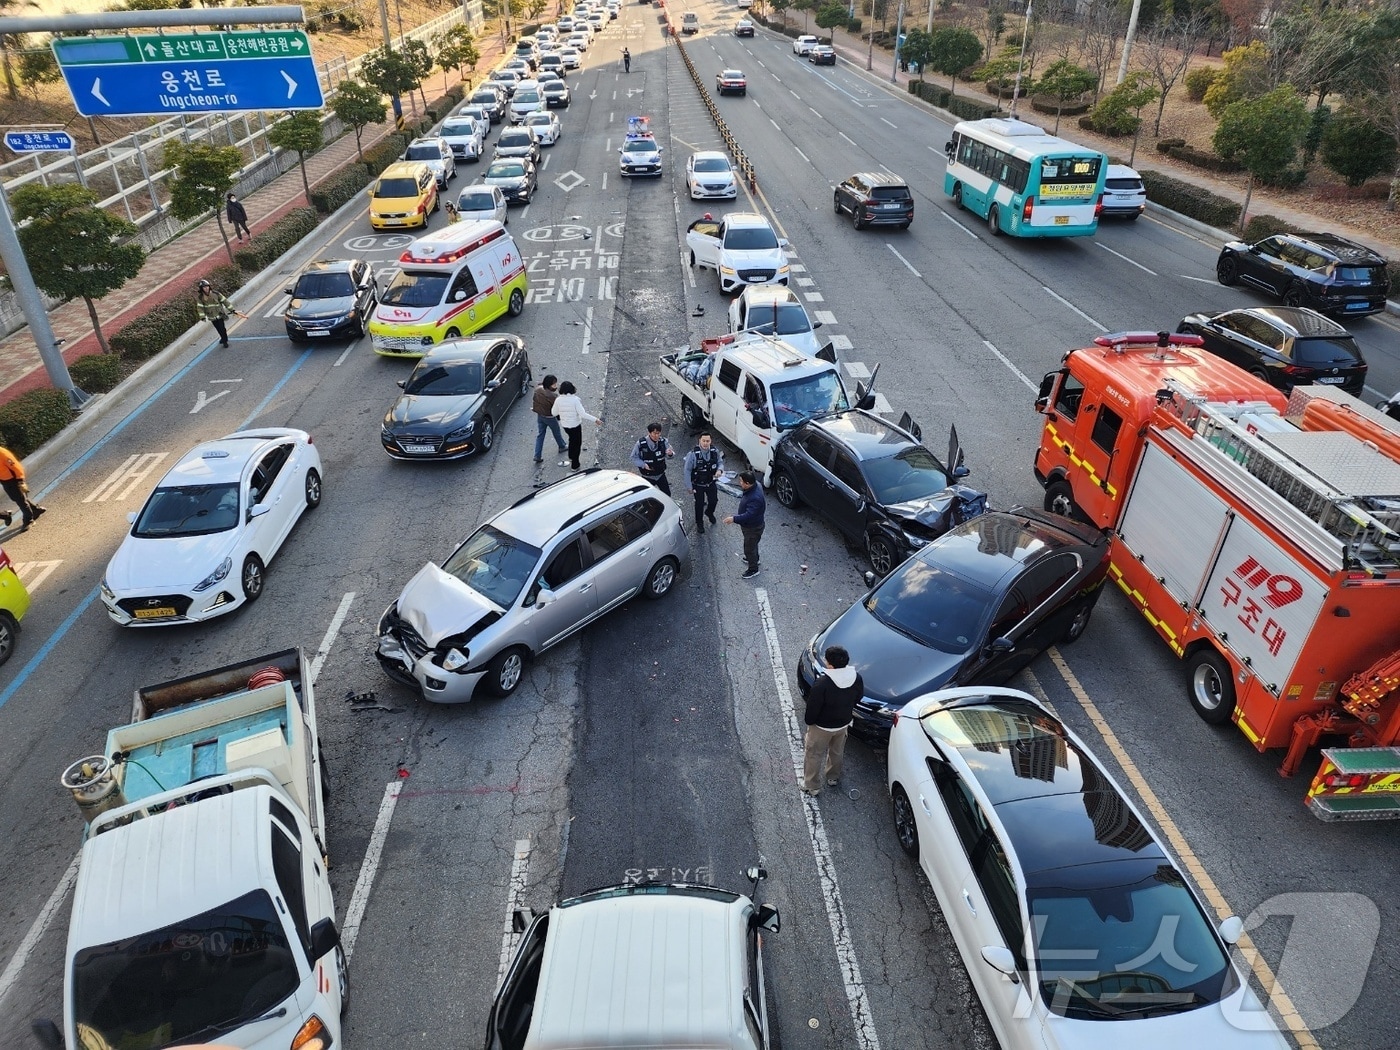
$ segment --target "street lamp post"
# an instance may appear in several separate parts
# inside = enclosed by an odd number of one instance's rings
[[[1016,118],[1022,80],[1022,75],[1027,43],[1030,33],[1032,6],[1032,0],[1027,0],[1024,19],[1021,48],[1016,77],[1013,89],[1013,94],[1009,114],[1012,118]]]
[[[891,83],[897,83],[897,74],[899,67],[902,48],[902,23],[904,11],[904,4],[902,0],[897,14],[896,39],[891,74]]]

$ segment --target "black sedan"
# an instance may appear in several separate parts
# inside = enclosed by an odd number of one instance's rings
[[[985,510],[986,495],[956,483],[969,474],[954,440],[950,445],[950,460],[959,464],[950,471],[908,430],[896,427],[871,412],[852,410],[815,418],[787,432],[774,448],[773,492],[777,500],[790,509],[806,503],[839,529],[850,542],[859,543],[868,554],[873,570],[880,576],[888,575],[901,560],[959,523]]]
[[[821,670],[818,655],[831,645],[844,646],[864,681],[864,697],[857,705],[853,730],[866,739],[883,746],[897,710],[923,693],[946,687],[1005,683],[1051,645],[1072,642],[1084,633],[1109,571],[1109,540],[1095,528],[1041,510],[1014,508],[1009,511],[989,511],[958,526],[920,550],[816,636],[798,659],[798,681],[804,696]]]
[[[480,180],[489,185],[497,186],[502,192],[508,203],[516,203],[529,204],[537,188],[537,170],[535,164],[527,158],[503,158],[492,161]]]
[[[284,292],[292,298],[283,314],[287,336],[294,341],[345,336],[355,339],[363,336],[365,319],[373,314],[377,294],[372,267],[364,260],[319,260],[309,264]]]
[[[808,53],[809,63],[816,65],[836,65],[836,51],[832,45],[815,45]]]
[[[531,369],[523,340],[513,335],[493,335],[441,343],[422,357],[407,380],[399,382],[404,392],[386,414],[381,428],[381,443],[391,457],[404,460],[453,459],[491,450],[497,426],[518,397],[530,393]]]
[[[1246,283],[1280,298],[1286,306],[1314,308],[1321,312],[1341,316],[1363,316],[1384,311],[1389,291],[1389,278],[1386,259],[1364,246],[1332,234],[1278,234],[1251,244],[1236,241],[1225,244],[1217,260],[1216,277],[1224,286]]]
[[[1333,385],[1359,397],[1369,371],[1356,340],[1340,324],[1310,309],[1286,307],[1240,309],[1216,315],[1194,314],[1184,318],[1176,331],[1198,335],[1204,340],[1204,348],[1286,392],[1296,385]]]

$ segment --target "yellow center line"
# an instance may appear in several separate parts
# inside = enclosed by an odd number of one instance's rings
[[[1144,804],[1163,831],[1220,920],[1235,913],[1194,852],[1188,841],[1169,814],[1057,649],[1051,648],[1048,654],[1068,687],[1086,713],[1127,778],[1137,791]],[[1320,1045],[1308,1028],[1267,962],[1253,945],[1248,935],[1243,934],[1236,946],[1259,981],[1271,1006],[1291,1033],[1301,1050],[1320,1050]]]

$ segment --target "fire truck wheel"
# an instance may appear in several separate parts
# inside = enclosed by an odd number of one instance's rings
[[[1083,516],[1074,500],[1071,486],[1067,481],[1058,480],[1047,484],[1044,501],[1044,509],[1073,519],[1083,521]]]
[[[1229,720],[1235,709],[1236,701],[1232,672],[1228,662],[1212,648],[1204,647],[1195,652],[1188,660],[1189,690],[1190,701],[1197,714],[1208,724],[1217,725],[1223,724]]]

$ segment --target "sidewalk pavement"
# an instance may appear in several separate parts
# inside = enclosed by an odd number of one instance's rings
[[[187,291],[192,279],[230,262],[216,221],[213,216],[150,253],[139,275],[96,303],[103,331],[107,338],[144,311]],[[0,404],[7,403],[22,393],[51,386],[28,326],[0,340]],[[253,238],[291,210],[307,205],[299,167],[293,165],[287,172],[240,200],[246,205]],[[101,351],[84,303],[79,299],[58,305],[49,315],[56,339],[66,340],[61,345],[65,362]],[[312,187],[358,160],[354,133],[348,132],[306,159],[307,179]],[[499,61],[503,49],[498,32],[479,39],[482,55],[478,68],[490,69]],[[375,145],[394,131],[391,112],[385,123],[368,125],[363,132],[363,149]],[[403,98],[405,113],[422,115],[421,103]],[[423,86],[430,97],[441,82],[438,72]],[[453,70],[448,79],[449,86],[462,80]]]

